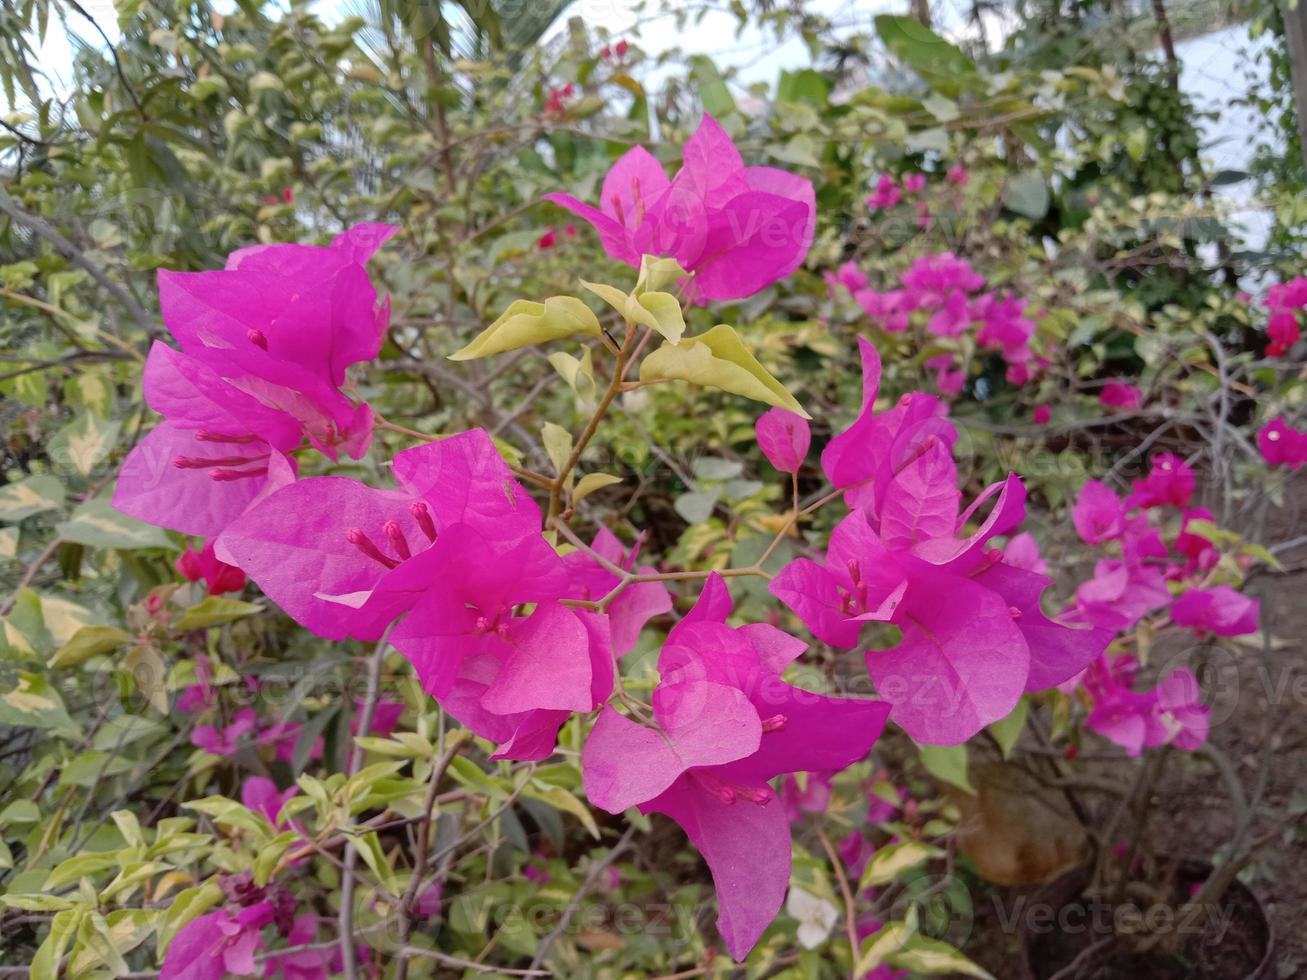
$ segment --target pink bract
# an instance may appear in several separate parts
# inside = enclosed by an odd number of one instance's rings
[[[734,629],[723,624],[732,604],[724,582],[714,574],[693,610],[671,632],[658,660],[661,679],[652,699],[657,728],[647,728],[607,706],[601,713],[584,747],[583,761],[585,793],[593,804],[616,814],[636,805],[644,812],[660,811],[678,822],[705,856],[714,877],[720,906],[718,926],[733,957],[742,960],[780,909],[790,876],[790,830],[784,806],[776,802],[768,781],[784,772],[841,770],[865,755],[882,729],[888,707],[880,702],[827,697],[796,689],[779,678],[786,665],[802,652],[805,644],[763,623]]]
[[[686,281],[687,293],[695,303],[740,299],[751,296],[800,267],[808,251],[815,227],[815,193],[810,180],[770,167],[745,167],[732,140],[710,115],[706,115],[684,147],[681,171],[669,180],[660,163],[643,147],[634,147],[616,161],[603,182],[600,204],[597,208],[567,194],[551,193],[543,196],[589,222],[598,233],[606,254],[637,269],[644,254],[674,257],[693,277]]]
[[[811,435],[808,421],[795,413],[776,406],[760,416],[755,425],[755,433],[759,447],[772,465],[780,472],[794,474],[801,468],[810,445]]]

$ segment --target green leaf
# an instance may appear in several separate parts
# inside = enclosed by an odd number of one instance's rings
[[[1011,713],[1004,718],[990,725],[989,730],[999,744],[1003,757],[1008,758],[1024,727],[1029,713],[1029,701],[1023,697]]]
[[[571,498],[573,504],[579,503],[583,498],[596,491],[608,486],[621,483],[621,478],[607,473],[589,473],[582,477],[577,483],[572,493]]]
[[[359,853],[382,885],[392,894],[398,894],[395,872],[388,864],[378,837],[375,832],[370,832],[358,838],[356,844]]]
[[[640,374],[640,381],[682,380],[722,390],[790,410],[806,418],[811,418],[798,402],[748,351],[733,328],[721,323],[698,337],[687,338],[676,344],[666,343],[643,359]]]
[[[914,17],[898,15],[878,15],[875,19],[877,32],[893,54],[904,62],[933,89],[950,98],[957,98],[964,88],[976,84],[979,78],[975,65],[959,48],[932,31]]]
[[[30,965],[29,980],[56,980],[60,963],[70,941],[77,932],[86,913],[85,909],[77,908],[57,912],[52,920],[49,933],[35,954]]]
[[[563,812],[569,813],[578,818],[588,832],[597,840],[600,836],[598,828],[590,809],[571,793],[560,786],[542,786],[534,779],[523,792],[524,796],[544,802]]]
[[[720,121],[723,117],[736,111],[736,105],[727,84],[712,60],[703,54],[691,57],[691,76],[703,107],[704,111]]]
[[[449,356],[450,360],[469,360],[576,335],[597,336],[601,334],[601,326],[595,314],[580,300],[573,297],[558,296],[547,299],[544,303],[521,300],[513,302],[503,314],[463,349]]]
[[[557,424],[550,422],[545,422],[542,428],[542,441],[553,466],[555,474],[561,474],[571,455],[573,444],[573,440],[570,432]]]
[[[1039,220],[1047,214],[1051,203],[1050,193],[1046,181],[1039,173],[1032,171],[1024,171],[1013,178],[1005,187],[1002,195],[1003,203],[1011,210],[1032,220]]]
[[[78,728],[69,716],[58,693],[43,676],[26,672],[19,672],[16,686],[0,696],[0,723],[44,729],[72,736],[78,735]]]
[[[89,625],[79,628],[72,638],[58,649],[50,661],[50,666],[56,668],[66,668],[78,666],[93,657],[116,649],[132,640],[131,635],[113,626]]]
[[[927,975],[950,974],[956,973],[985,980],[995,980],[990,974],[950,944],[918,934],[910,937],[898,951],[889,955],[888,962],[893,967]]]
[[[84,877],[89,877],[117,866],[117,852],[95,852],[75,856],[59,864],[51,871],[44,884],[43,890],[48,892],[57,890]]]
[[[63,504],[65,492],[63,485],[57,478],[47,475],[38,475],[0,488],[0,521],[16,522],[39,513],[58,508]]]
[[[874,933],[863,940],[855,971],[856,976],[862,976],[886,962],[890,956],[899,951],[917,931],[917,913],[916,906],[910,906],[905,921],[892,921],[887,923]]]
[[[0,560],[12,560],[17,558],[20,538],[20,529],[16,527],[2,527],[0,531]]]
[[[934,745],[918,745],[921,760],[927,771],[940,780],[974,795],[975,790],[968,778],[968,758],[965,744],[940,746]]]
[[[173,624],[176,629],[180,631],[201,629],[234,621],[263,611],[263,607],[257,604],[218,596],[208,596],[198,604],[185,611]]]
[[[55,458],[69,465],[77,472],[85,476],[89,475],[97,464],[113,450],[121,429],[121,422],[105,419],[88,411],[80,413],[72,422],[62,428],[50,441],[50,449]]]
[[[929,859],[944,853],[939,849],[915,840],[905,840],[898,843],[886,845],[877,850],[868,861],[859,882],[858,891],[862,891],[868,887],[883,885],[895,880],[899,875]]]
[[[171,547],[171,543],[162,529],[142,522],[115,509],[107,498],[95,498],[84,503],[75,510],[69,520],[57,526],[56,532],[62,540],[102,548],[132,549],[156,547],[165,548]]]

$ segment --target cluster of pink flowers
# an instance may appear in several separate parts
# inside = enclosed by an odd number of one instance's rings
[[[1267,333],[1269,342],[1265,352],[1267,356],[1283,356],[1300,339],[1301,333],[1296,313],[1307,307],[1307,278],[1296,277],[1288,282],[1275,285],[1270,288],[1263,302],[1269,311]]]
[[[865,200],[866,207],[874,211],[888,211],[925,190],[928,180],[927,174],[920,172],[911,172],[901,177],[901,182],[889,173],[881,174],[872,193]],[[946,173],[946,180],[958,187],[965,186],[970,178],[962,163],[955,163],[949,167]],[[922,199],[915,202],[916,220],[918,227],[924,230],[931,228],[932,219],[929,204]]]
[[[192,535],[214,536],[255,501],[294,480],[297,465],[292,454],[307,443],[333,460],[342,449],[356,459],[367,452],[374,420],[367,404],[356,404],[341,391],[349,365],[375,358],[380,349],[388,320],[389,302],[379,302],[363,265],[395,229],[375,224],[353,226],[324,248],[296,245],[251,246],[231,254],[223,270],[194,273],[159,272],[162,318],[182,350],[155,341],[142,378],[145,400],[165,418],[126,458],[112,501],[119,510],[146,521]]]
[[[1062,617],[1068,622],[1082,622],[1115,635],[1132,631],[1144,618],[1167,609],[1171,622],[1200,636],[1233,636],[1256,632],[1260,604],[1227,584],[1211,584],[1210,579],[1222,556],[1208,538],[1190,529],[1195,521],[1211,522],[1211,512],[1191,505],[1196,477],[1186,462],[1169,453],[1154,455],[1148,476],[1135,482],[1124,500],[1101,482],[1090,480],[1081,490],[1071,514],[1076,531],[1085,544],[1115,552],[1097,562],[1092,578],[1078,586],[1074,607]],[[1130,655],[1105,656],[1066,688],[1076,690],[1093,706],[1086,724],[1136,755],[1143,748],[1169,742],[1189,750],[1201,744],[1206,737],[1207,709],[1201,705],[1199,684],[1187,669],[1174,670],[1152,691],[1137,692],[1132,689],[1137,665]]]
[[[787,171],[761,166],[746,167],[732,140],[711,116],[706,116],[684,147],[682,169],[670,180],[659,163],[644,147],[633,147],[613,165],[603,182],[598,208],[559,192],[544,196],[592,224],[607,255],[637,269],[644,254],[672,257],[693,276],[683,284],[690,299],[699,303],[739,299],[752,295],[800,267],[809,249],[815,229],[815,193],[811,182]]]
[[[863,410],[853,424],[827,444],[820,462],[829,481],[844,492],[851,512],[834,528],[822,562],[799,557],[780,571],[770,588],[820,640],[839,648],[855,648],[868,621],[899,627],[903,639],[892,649],[866,651],[865,661],[879,696],[892,703],[891,718],[919,743],[958,744],[1011,712],[1024,692],[1047,689],[1077,674],[1103,651],[1112,634],[1094,627],[1078,629],[1047,619],[1040,602],[1052,579],[1014,563],[990,542],[999,535],[1013,535],[1025,517],[1025,489],[1015,474],[987,489],[963,510],[952,449],[958,435],[941,400],[920,392],[905,395],[893,408],[877,414],[874,405],[879,388],[880,362],[873,346],[861,339],[864,381]],[[986,503],[993,503],[988,514],[968,535],[965,530]]]
[[[867,276],[852,262],[845,263],[835,274],[826,274],[830,289],[844,288],[882,330],[892,333],[907,331],[915,317],[930,335],[951,341],[976,328],[975,339],[984,348],[999,351],[1007,364],[1007,379],[1014,384],[1023,385],[1048,361],[1033,350],[1031,344],[1037,324],[1026,315],[1026,301],[1007,293],[984,291],[987,279],[951,251],[920,257],[900,276],[900,288],[883,292],[869,288]],[[967,375],[958,365],[956,353],[946,352],[930,359],[926,366],[936,371],[936,384],[942,394],[956,394],[962,389]]]

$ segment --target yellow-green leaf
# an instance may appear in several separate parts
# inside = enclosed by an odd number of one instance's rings
[[[523,795],[546,803],[561,811],[569,813],[578,818],[592,837],[598,839],[600,835],[598,828],[590,809],[579,801],[573,794],[560,786],[539,786],[535,780],[528,786]]]
[[[640,295],[650,292],[661,292],[665,291],[690,275],[674,258],[643,255],[634,294]]]
[[[862,976],[886,962],[890,956],[901,950],[917,930],[916,906],[910,906],[905,921],[890,921],[870,936],[863,940],[855,971],[857,976]]]
[[[620,477],[605,473],[589,473],[582,477],[578,482],[572,494],[572,501],[574,505],[588,495],[604,487],[623,482]]]
[[[35,514],[57,508],[62,505],[64,498],[64,487],[57,478],[46,475],[38,475],[19,482],[9,484],[0,488],[0,521],[16,522]]]
[[[859,881],[859,892],[871,887],[886,884],[894,880],[901,874],[928,859],[940,855],[939,849],[915,840],[906,840],[879,848],[869,860]]]
[[[80,414],[70,423],[62,428],[51,440],[50,447],[52,455],[84,476],[89,475],[97,464],[113,449],[121,429],[121,422],[102,418],[88,411]]]
[[[498,319],[461,350],[448,356],[452,360],[467,360],[505,352],[523,347],[576,335],[598,336],[601,331],[600,323],[594,313],[580,300],[573,297],[557,296],[548,299],[543,303],[521,300],[513,302]]]
[[[572,453],[573,440],[569,431],[552,422],[545,422],[542,428],[542,441],[553,466],[556,474],[561,473]]]
[[[50,930],[42,944],[34,955],[29,968],[29,980],[55,980],[65,950],[80,926],[83,918],[86,913],[84,909],[78,908],[57,912],[51,921]]]
[[[582,286],[608,303],[629,323],[644,326],[658,333],[673,344],[679,342],[684,334],[685,326],[680,303],[675,297],[666,292],[652,291],[635,294],[628,294],[613,286],[581,280]]]
[[[116,627],[91,625],[81,627],[70,640],[59,648],[50,661],[51,666],[57,668],[65,668],[77,666],[95,656],[109,652],[131,641],[131,635]]]
[[[810,418],[799,403],[749,352],[731,326],[721,324],[699,336],[685,339],[678,344],[666,343],[646,357],[641,364],[640,381],[645,382],[665,380],[682,380],[719,389],[790,410],[806,418]]]
[[[175,629],[186,630],[200,629],[229,622],[261,612],[263,607],[257,604],[216,596],[209,596],[185,612],[175,622]]]
[[[927,975],[950,974],[958,973],[984,980],[994,980],[990,974],[951,945],[945,942],[917,934],[910,937],[902,948],[888,956],[889,964],[896,968]]]

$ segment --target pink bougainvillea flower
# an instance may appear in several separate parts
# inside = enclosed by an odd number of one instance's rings
[[[197,552],[189,546],[176,561],[175,568],[188,581],[195,582],[203,579],[211,595],[242,591],[246,583],[246,577],[240,569],[220,561],[215,555],[213,540],[205,541],[201,551]]]
[[[780,472],[794,474],[801,468],[809,448],[811,439],[810,426],[805,418],[785,409],[776,407],[761,415],[756,423],[755,432],[759,447],[772,465]]]
[[[1307,278],[1299,276],[1287,282],[1273,285],[1267,290],[1267,295],[1263,301],[1264,305],[1273,310],[1283,308],[1300,310],[1307,306]]]
[[[576,214],[595,227],[607,255],[638,269],[643,254],[674,257],[693,276],[684,284],[692,301],[700,303],[748,298],[797,269],[806,257],[815,230],[815,193],[810,180],[770,167],[745,167],[734,143],[713,118],[707,114],[685,145],[681,170],[670,181],[656,159],[643,147],[635,147],[618,159],[605,178],[598,209],[566,194],[550,193],[544,197]]]
[[[951,290],[940,307],[931,317],[927,324],[927,331],[937,336],[952,337],[959,336],[970,328],[972,320],[972,311],[966,294],[959,290]]]
[[[224,269],[193,273],[160,271],[159,284],[162,319],[181,346],[181,353],[156,341],[147,362],[142,388],[148,405],[166,418],[128,455],[114,492],[114,505],[132,516],[189,534],[214,536],[257,500],[294,478],[294,465],[286,455],[307,440],[334,460],[342,447],[357,459],[367,450],[374,421],[367,404],[355,405],[340,389],[349,365],[377,356],[388,320],[388,302],[379,303],[363,264],[395,229],[382,225],[356,225],[335,238],[330,246],[258,245],[232,252]]]
[[[1210,711],[1201,702],[1201,690],[1194,675],[1187,669],[1175,670],[1153,690],[1140,693],[1130,689],[1132,671],[1123,676],[1119,675],[1105,657],[1089,668],[1083,685],[1094,705],[1085,724],[1122,748],[1131,756],[1137,756],[1143,748],[1169,744],[1190,752],[1202,745],[1207,736]]]
[[[1170,610],[1172,620],[1178,624],[1189,627],[1200,637],[1210,634],[1222,636],[1235,636],[1257,632],[1260,606],[1259,600],[1247,597],[1228,585],[1218,585],[1207,589],[1190,589],[1176,599]]]
[[[285,454],[300,445],[303,433],[297,421],[286,413],[272,408],[228,382],[206,365],[157,341],[149,353],[142,382],[146,402],[166,417],[128,455],[115,487],[113,503],[117,509],[143,520],[189,534],[212,537],[262,497],[295,479],[295,463]]]
[[[1147,477],[1134,481],[1131,492],[1126,502],[1127,509],[1139,507],[1148,508],[1166,505],[1183,508],[1188,506],[1195,488],[1195,473],[1178,455],[1163,453],[1151,457],[1151,468]]]
[[[946,177],[948,181],[958,186],[965,186],[968,182],[969,176],[963,164],[959,163],[955,163],[947,170]]]
[[[1004,562],[1011,566],[1042,575],[1047,572],[1047,564],[1043,559],[1036,539],[1028,532],[1021,532],[1011,537],[1004,551]]]
[[[957,257],[953,252],[945,252],[919,257],[901,277],[901,283],[905,288],[934,296],[920,305],[930,307],[938,306],[950,291],[974,292],[984,287],[986,281],[984,276],[974,271],[966,260]]]
[[[405,709],[405,703],[383,697],[378,699],[371,722],[369,734],[379,737],[387,737],[394,731]],[[354,735],[358,734],[358,727],[365,704],[356,698],[354,711],[350,720],[350,733]]]
[[[791,836],[784,806],[776,802],[769,780],[784,773],[839,771],[866,755],[882,729],[888,707],[880,702],[823,696],[794,688],[780,678],[782,670],[805,649],[802,642],[764,623],[733,629],[723,623],[732,606],[724,581],[713,575],[693,610],[671,631],[659,657],[660,682],[653,695],[654,728],[645,727],[607,706],[585,743],[582,759],[585,791],[592,804],[615,814],[637,805],[643,812],[660,811],[679,823],[704,856],[714,877],[720,907],[718,926],[733,957],[743,959],[781,907],[791,873]]]
[[[1025,300],[1008,295],[1001,298],[994,294],[985,294],[977,299],[973,312],[984,321],[977,335],[977,341],[983,346],[1001,351],[1004,358],[1010,365],[1024,365],[1034,357],[1029,345],[1036,328],[1035,322],[1023,315],[1027,304]],[[1019,374],[1013,383],[1024,383],[1026,379]]]
[[[673,598],[661,582],[644,582],[630,585],[606,607],[613,654],[619,658],[636,648],[641,632],[651,618],[671,612]],[[571,599],[600,600],[619,584],[619,577],[584,551],[578,550],[563,556],[570,582]],[[642,536],[628,552],[617,537],[605,528],[600,528],[589,547],[597,554],[616,567],[645,574],[652,573],[656,570],[648,566],[635,567],[642,542]]]
[[[902,191],[891,175],[882,173],[877,183],[875,190],[865,201],[866,206],[873,210],[887,210],[897,205],[902,200]]]
[[[244,708],[237,711],[229,724],[221,728],[206,724],[196,726],[192,731],[191,740],[194,745],[215,755],[226,756],[234,754],[238,748],[241,737],[255,731],[258,719],[253,708]]]
[[[917,392],[904,396],[895,407],[879,414],[875,412],[882,364],[874,346],[864,338],[858,338],[863,377],[863,398],[861,411],[854,423],[827,444],[821,456],[822,468],[832,485],[846,490],[846,500],[850,505],[876,510],[896,469],[905,465],[931,439],[950,450],[957,438],[956,428],[944,417],[948,407],[936,397]]]
[[[908,193],[917,193],[924,189],[926,185],[926,174],[919,172],[914,172],[904,176],[902,183],[904,191]]]
[[[537,240],[537,248],[541,250],[547,250],[553,248],[557,243],[557,233],[555,229],[549,228]]]
[[[254,776],[247,778],[241,788],[241,802],[249,809],[264,816],[275,826],[281,825],[281,811],[286,801],[295,796],[299,790],[294,785],[279,793],[274,782],[266,777]]]
[[[1033,411],[1033,420],[1035,424],[1041,426],[1048,425],[1051,421],[1051,407],[1045,404],[1036,405]]]
[[[794,611],[820,640],[837,647],[855,647],[866,621],[887,622],[900,628],[901,643],[889,650],[867,650],[866,663],[879,695],[894,704],[891,717],[918,742],[957,745],[1010,712],[1024,691],[1046,689],[1081,671],[1111,640],[1106,631],[1073,629],[1048,620],[1039,602],[1051,579],[1005,563],[1001,550],[985,548],[991,537],[1012,532],[1024,517],[1024,489],[1015,476],[990,488],[961,515],[950,442],[930,433],[903,460],[863,480],[880,488],[853,501],[857,508],[834,529],[822,564],[800,557],[782,569],[771,584],[771,592]],[[883,447],[903,437],[865,431],[849,447],[839,447],[840,435],[830,445],[845,449],[862,445],[861,458],[894,459]],[[981,505],[998,494],[989,515],[970,536],[958,537]],[[846,461],[841,458],[833,469],[838,476]]]
[[[1258,446],[1266,462],[1273,466],[1280,465],[1296,470],[1307,464],[1307,432],[1298,430],[1288,424],[1283,416],[1278,416],[1266,424],[1258,433],[1257,438]]]
[[[275,492],[226,530],[217,545],[218,556],[240,566],[276,604],[308,629],[330,639],[376,639],[396,616],[413,605],[420,594],[435,584],[428,570],[430,548],[444,528],[457,524],[493,528],[501,541],[540,535],[540,510],[512,476],[487,434],[479,428],[400,452],[391,461],[398,489],[381,491],[342,477],[319,477],[295,482]]]
[[[832,795],[832,773],[812,773],[807,776],[806,785],[801,786],[798,778],[792,774],[786,777],[783,786],[783,795],[787,817],[792,823],[801,819],[803,813],[820,813],[825,811],[829,805]]]
[[[1103,559],[1096,564],[1094,576],[1079,586],[1076,592],[1076,604],[1073,614],[1063,618],[1085,622],[1101,629],[1118,631],[1130,628],[1150,612],[1168,605],[1171,599],[1162,570],[1146,563],[1137,554],[1121,559]],[[1165,557],[1164,546],[1161,555],[1156,557]]]
[[[276,912],[270,902],[262,901],[236,911],[221,909],[207,913],[186,924],[176,935],[169,946],[160,974],[161,980],[220,980],[227,975],[251,976],[258,972],[253,953],[263,947],[261,929],[273,921]]]
[[[941,394],[952,395],[959,393],[965,385],[966,375],[963,370],[955,367],[956,359],[952,353],[946,353],[938,355],[927,360],[923,366],[936,372],[936,385]]]
[[[1188,530],[1189,525],[1195,521],[1212,522],[1213,514],[1205,508],[1191,508],[1185,510],[1182,516],[1181,530],[1173,542],[1174,549],[1189,560],[1185,566],[1177,568],[1171,578],[1185,578],[1206,573],[1216,566],[1220,559],[1220,552],[1208,538],[1202,535]]]
[[[275,757],[280,762],[293,763],[303,726],[301,723],[288,721],[284,718],[280,718],[259,731],[256,742],[260,746],[272,746]],[[324,739],[318,736],[309,750],[308,759],[321,759],[324,749]]]
[[[441,529],[438,544],[424,553],[422,565],[429,584],[407,616],[390,634],[391,642],[410,660],[424,688],[455,718],[480,736],[502,743],[492,758],[541,759],[552,753],[558,729],[573,711],[591,711],[611,695],[614,673],[609,622],[605,615],[574,609],[559,602],[571,592],[567,564],[538,533],[523,538],[511,526],[506,532],[458,524]],[[527,616],[517,611],[524,607],[533,607]]]
[[[194,669],[197,683],[185,687],[178,696],[175,706],[177,710],[191,714],[198,714],[216,705],[217,692],[212,683],[212,671],[208,658],[202,654],[196,657]]]
[[[1120,381],[1109,381],[1103,387],[1100,393],[1099,400],[1102,406],[1130,410],[1139,409],[1143,403],[1143,394],[1136,386]]]
[[[850,260],[842,264],[836,272],[825,271],[823,275],[833,296],[835,288],[841,286],[848,290],[851,294],[867,287],[869,278],[859,269],[854,261]]]
[[[313,444],[334,458],[336,446],[342,446],[357,458],[366,448],[372,421],[366,406],[356,406],[340,391],[349,365],[375,358],[384,338],[389,312],[389,301],[379,301],[363,264],[397,229],[386,225],[360,223],[341,233],[326,247],[286,244],[253,246],[233,252],[223,270],[189,273],[162,271],[158,274],[162,318],[186,355],[203,364],[272,411],[296,421]]]
[[[1086,544],[1097,545],[1119,538],[1126,531],[1126,509],[1119,497],[1106,485],[1096,480],[1089,480],[1082,486],[1072,510],[1072,520],[1078,535]]]
[[[906,331],[909,325],[909,315],[915,307],[915,300],[903,290],[894,290],[882,293],[871,289],[859,289],[853,293],[853,298],[872,319],[876,320],[880,327],[887,332],[896,333]]]
[[[1285,355],[1301,337],[1301,332],[1296,315],[1291,309],[1281,308],[1273,311],[1268,320],[1267,331],[1269,342],[1265,352],[1267,356],[1275,357]]]
[[[318,917],[311,913],[305,913],[294,918],[286,938],[288,951],[271,953],[264,962],[264,977],[273,977],[279,974],[286,980],[323,980],[341,973],[339,966],[333,963],[333,957],[339,955],[339,947],[311,949],[295,948],[315,945],[318,935]]]

